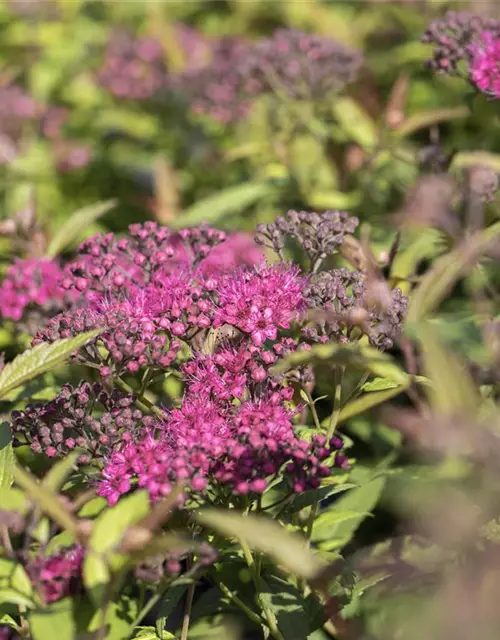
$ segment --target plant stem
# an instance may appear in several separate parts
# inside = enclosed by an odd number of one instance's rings
[[[304,389],[304,392],[307,398],[308,404],[310,408],[311,412],[315,425],[318,430],[321,430],[321,425],[312,396],[311,396],[310,392]]]
[[[162,411],[152,403],[143,395],[139,393],[135,390],[123,380],[120,378],[116,378],[116,383],[120,388],[128,393],[136,396],[136,402],[138,406],[144,410],[149,411],[156,413],[159,417],[165,417]]]
[[[187,593],[187,598],[185,612],[183,620],[181,635],[180,640],[187,640],[188,636],[192,606],[196,584],[194,581],[189,586]]]
[[[222,582],[217,582],[217,585],[223,594],[232,601],[234,605],[238,607],[250,620],[256,624],[260,625],[264,622],[262,618],[248,607],[247,605]]]
[[[341,407],[341,399],[342,383],[345,367],[340,366],[336,372],[336,377],[333,404],[333,408],[331,416],[329,422],[326,435],[327,439],[331,439],[334,433],[336,428]]]
[[[274,613],[269,608],[263,599],[260,592],[260,578],[256,570],[256,566],[250,549],[246,541],[240,539],[240,543],[247,565],[250,570],[256,592],[256,599],[263,612],[272,637],[276,640],[285,640],[277,625],[276,619]]]

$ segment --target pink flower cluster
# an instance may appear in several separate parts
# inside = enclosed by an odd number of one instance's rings
[[[483,31],[478,38],[470,47],[471,59],[469,69],[471,79],[482,92],[500,99],[500,37],[489,31]]]
[[[79,589],[84,552],[82,547],[76,546],[66,548],[55,554],[46,557],[40,555],[29,562],[26,568],[29,576],[35,587],[39,592],[45,603],[49,604],[73,593]]]
[[[55,310],[60,310],[67,302],[68,294],[59,284],[62,274],[60,267],[53,261],[49,259],[30,259],[24,260],[18,259],[8,268],[4,279],[0,286],[0,316],[17,321],[21,319],[26,309],[31,306]]]

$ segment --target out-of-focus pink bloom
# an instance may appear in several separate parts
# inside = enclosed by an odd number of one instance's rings
[[[469,70],[471,79],[482,92],[500,99],[500,37],[489,31],[483,31],[477,41],[470,46],[471,61]]]

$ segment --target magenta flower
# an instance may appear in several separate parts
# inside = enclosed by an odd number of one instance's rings
[[[470,45],[470,52],[471,58],[469,70],[471,79],[482,92],[500,99],[500,37],[489,31],[484,31],[480,35],[477,41]]]
[[[18,321],[22,318],[24,312],[27,307],[35,308],[58,309],[64,306],[67,300],[67,294],[59,285],[62,272],[58,265],[50,259],[29,259],[25,260],[17,259],[7,270],[6,275],[0,287],[0,313],[3,317]]]
[[[265,265],[251,269],[239,269],[229,276],[221,278],[217,291],[220,306],[216,309],[214,327],[229,324],[250,335],[255,346],[261,346],[267,339],[276,340],[278,328],[289,328],[291,323],[305,307],[303,292],[307,279],[299,275],[298,267],[281,264]]]
[[[79,589],[79,580],[83,563],[84,549],[77,545],[62,550],[57,553],[47,557],[39,556],[29,563],[26,568],[28,574],[44,601],[48,604],[56,601],[75,592]]]

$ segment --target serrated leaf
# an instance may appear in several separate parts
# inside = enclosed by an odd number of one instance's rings
[[[0,374],[0,399],[6,396],[13,390],[34,378],[48,371],[62,362],[75,351],[101,333],[100,329],[78,335],[73,338],[67,338],[51,343],[40,344],[18,356],[4,367]]]
[[[12,471],[15,464],[15,459],[13,451],[9,426],[6,422],[5,423],[0,424],[0,489],[8,489],[12,485],[13,479]]]
[[[260,516],[245,516],[221,510],[207,509],[197,514],[196,518],[199,522],[228,536],[238,538],[246,542],[249,546],[270,556],[274,561],[283,566],[296,575],[307,579],[312,577],[321,565],[319,558],[305,545],[305,540],[300,536],[287,532],[276,522]]]
[[[74,242],[80,240],[85,231],[90,225],[101,217],[117,204],[116,200],[111,200],[84,207],[73,213],[59,229],[51,241],[47,250],[47,256],[54,257]]]
[[[196,203],[187,209],[170,224],[175,228],[195,226],[203,222],[214,224],[230,214],[238,213],[243,211],[248,207],[274,192],[275,188],[270,182],[248,182],[243,184],[228,188],[218,193],[212,195]]]
[[[46,640],[49,638],[57,638],[57,640],[75,640],[77,635],[75,623],[73,619],[73,604],[71,599],[67,598],[52,604],[45,608],[32,611],[29,617],[30,627],[30,633],[33,640]]]

